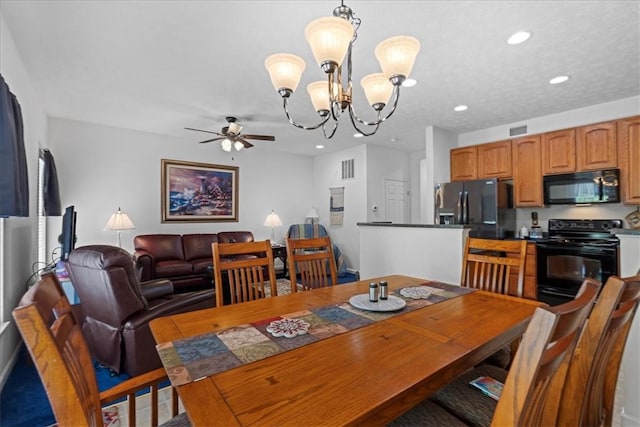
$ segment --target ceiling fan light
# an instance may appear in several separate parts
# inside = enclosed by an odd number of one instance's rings
[[[231,140],[227,139],[225,139],[221,142],[221,146],[223,150],[223,151],[228,152],[232,151],[231,150],[232,143]]]
[[[230,134],[235,135],[239,135],[242,130],[243,126],[235,122],[232,122],[228,124],[228,128],[227,132]]]
[[[290,54],[282,53],[269,56],[265,61],[265,66],[269,74],[272,83],[277,92],[284,89],[294,92],[297,88],[306,65],[303,60],[298,56]]]
[[[366,98],[371,106],[375,108],[374,106],[382,104],[382,106],[387,104],[391,96],[393,89],[393,85],[383,73],[374,73],[368,75],[361,79],[361,84],[364,90]]]
[[[350,22],[344,19],[336,17],[323,17],[310,22],[305,29],[305,36],[311,48],[316,61],[321,67],[325,64],[330,63],[340,66],[344,58],[354,33],[354,29]]]
[[[401,76],[403,80],[410,75],[417,55],[420,49],[420,43],[416,38],[409,36],[395,36],[387,39],[379,43],[375,50],[375,55],[380,64],[382,71],[388,79],[399,76]]]
[[[237,152],[244,148],[244,144],[242,142],[238,141],[236,141],[233,145]]]

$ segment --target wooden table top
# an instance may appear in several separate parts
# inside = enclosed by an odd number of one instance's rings
[[[384,425],[415,405],[467,369],[473,366],[523,333],[534,311],[541,303],[512,297],[476,291],[362,327],[177,387],[180,396],[193,426],[225,425],[297,426],[330,425]],[[286,313],[348,301],[351,296],[368,292],[368,282],[386,280],[390,291],[424,283],[425,279],[395,275],[278,297],[175,315],[153,320],[150,325],[156,341],[161,343],[212,332]]]

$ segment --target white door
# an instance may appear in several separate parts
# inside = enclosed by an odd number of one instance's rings
[[[390,221],[393,223],[408,223],[408,204],[409,196],[406,181],[385,179],[384,183],[385,187],[385,221]]]

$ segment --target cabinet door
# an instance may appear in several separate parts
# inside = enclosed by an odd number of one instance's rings
[[[542,135],[542,170],[544,175],[576,172],[576,152],[575,129],[567,129],[558,131],[546,133]]]
[[[450,169],[451,181],[464,181],[478,179],[477,168],[477,146],[472,146],[470,147],[463,147],[450,150]]]
[[[577,167],[579,171],[584,170],[594,170],[612,168],[617,168],[616,131],[616,121],[584,126],[577,128],[576,140],[577,156]]]
[[[619,163],[621,174],[621,179],[622,201],[626,204],[640,204],[640,116],[637,116],[618,120],[617,125],[618,129],[619,159]]]
[[[478,145],[478,178],[512,178],[512,161],[511,140]]]
[[[536,135],[512,140],[513,165],[514,179],[514,200],[516,207],[539,206],[543,206],[543,193],[541,163],[541,140],[540,135]]]

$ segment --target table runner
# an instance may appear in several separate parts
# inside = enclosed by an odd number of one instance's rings
[[[214,332],[183,339],[158,344],[156,348],[173,386],[183,385],[238,366],[255,361],[379,321],[474,291],[473,289],[436,282],[426,282],[418,286],[428,286],[434,289],[428,299],[414,299],[402,297],[400,289],[391,293],[407,302],[406,308],[393,312],[376,312],[357,309],[346,302],[285,314]],[[302,319],[311,325],[306,334],[291,338],[272,336],[266,329],[270,322],[282,319]]]

